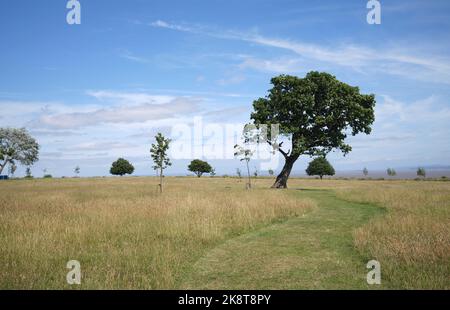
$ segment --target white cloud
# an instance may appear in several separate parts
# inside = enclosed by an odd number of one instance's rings
[[[125,149],[136,147],[136,145],[130,143],[112,142],[89,142],[85,143],[82,143],[72,146],[59,149],[62,151],[76,151],[80,152],[89,151],[102,151],[106,150]]]
[[[439,98],[433,95],[426,98],[409,103],[399,101],[387,95],[382,95],[383,102],[377,105],[376,110],[376,117],[377,121],[390,124],[402,122],[403,123],[414,123],[422,125],[426,124],[431,125],[443,121],[447,122],[450,117],[450,108],[447,106],[443,106],[439,104]]]
[[[113,103],[130,104],[158,103],[162,103],[170,101],[178,98],[173,96],[155,95],[141,92],[139,93],[127,92],[123,92],[104,90],[100,90],[98,91],[88,91],[87,94],[97,99],[102,101],[104,100],[109,101]]]
[[[246,80],[246,78],[244,75],[240,74],[236,74],[229,77],[218,80],[218,84],[222,86],[237,84],[238,84]]]
[[[141,123],[153,120],[158,120],[172,118],[184,114],[193,112],[198,109],[198,100],[186,97],[179,97],[163,103],[138,103],[154,97],[143,94],[141,95],[127,94],[117,97],[121,100],[132,102],[132,104],[123,104],[110,108],[105,108],[97,109],[86,112],[80,112],[42,115],[33,123],[33,127],[38,128],[47,127],[61,129],[73,129],[110,123]],[[103,97],[110,98],[109,93],[95,93],[99,98]]]
[[[148,63],[151,61],[148,59],[143,57],[135,56],[134,54],[127,50],[121,50],[119,54],[120,57],[136,62],[146,64],[144,63]]]
[[[185,32],[201,34],[224,39],[238,40],[271,47],[287,50],[299,55],[301,57],[325,63],[330,63],[341,66],[349,67],[359,71],[369,71],[373,72],[380,71],[390,74],[399,75],[410,78],[434,82],[450,84],[450,59],[447,57],[437,56],[430,53],[426,55],[412,55],[410,46],[397,48],[381,47],[376,50],[366,47],[353,44],[345,44],[327,47],[308,43],[276,38],[271,38],[260,35],[256,31],[248,32],[211,30],[204,26],[188,26],[169,23],[159,20],[150,24],[151,26],[175,30]],[[290,63],[279,63],[275,66],[270,63],[266,63],[266,68],[270,68],[277,72],[281,71],[282,68],[287,68]]]
[[[238,66],[242,69],[250,68],[254,70],[260,71],[264,71],[281,73],[298,72],[304,68],[301,68],[301,63],[300,59],[296,58],[288,58],[286,57],[272,60],[253,57],[245,57],[243,62]]]

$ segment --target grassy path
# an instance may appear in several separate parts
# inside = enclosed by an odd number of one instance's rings
[[[314,199],[318,202],[318,208],[301,217],[288,220],[230,240],[211,251],[197,262],[181,284],[181,288],[196,289],[359,289],[367,288],[366,280],[366,260],[354,250],[352,233],[355,229],[363,225],[372,217],[383,212],[381,208],[371,205],[350,202],[338,199],[331,190],[297,190],[293,194]]]

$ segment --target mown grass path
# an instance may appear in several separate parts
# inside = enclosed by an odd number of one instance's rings
[[[181,283],[181,288],[194,289],[352,289],[367,289],[366,279],[368,258],[362,257],[353,246],[353,231],[366,223],[375,216],[382,213],[383,209],[373,205],[350,202],[336,198],[334,191],[306,189],[303,190],[291,190],[292,194],[313,199],[318,202],[318,207],[301,217],[291,219],[285,222],[275,224],[230,240],[210,251],[196,263]]]

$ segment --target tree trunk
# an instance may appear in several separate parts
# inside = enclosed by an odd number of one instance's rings
[[[4,163],[2,164],[0,164],[0,176],[1,174],[8,163],[8,159],[5,159]]]
[[[248,189],[252,188],[251,187],[251,180],[249,167],[248,160],[246,162],[248,174]]]
[[[292,169],[295,162],[298,158],[300,156],[285,156],[286,160],[283,168],[281,172],[277,177],[275,182],[272,186],[271,188],[287,188],[287,181],[291,172]]]
[[[161,194],[163,190],[162,185],[163,187],[163,171],[161,167],[160,172],[160,182],[159,186],[160,188],[160,192]]]

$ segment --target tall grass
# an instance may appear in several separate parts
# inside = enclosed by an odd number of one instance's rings
[[[450,289],[450,184],[446,182],[429,182],[398,181],[394,182],[364,182],[356,183],[350,188],[338,188],[338,195],[342,198],[362,202],[374,203],[386,208],[387,212],[386,216],[372,220],[369,224],[355,231],[355,245],[366,257],[377,259],[381,264],[383,278],[390,287],[410,289]]]
[[[156,182],[150,178],[118,178],[106,179],[36,180],[2,182],[0,192],[0,287],[20,289],[59,289],[70,288],[66,281],[66,263],[73,259],[80,261],[82,272],[82,289],[159,289],[176,288],[180,280],[194,262],[208,250],[226,239],[265,225],[304,213],[306,209],[315,205],[312,201],[301,201],[285,192],[262,189],[247,191],[234,180],[205,178],[199,179],[184,179],[168,178],[163,196],[157,193]]]

